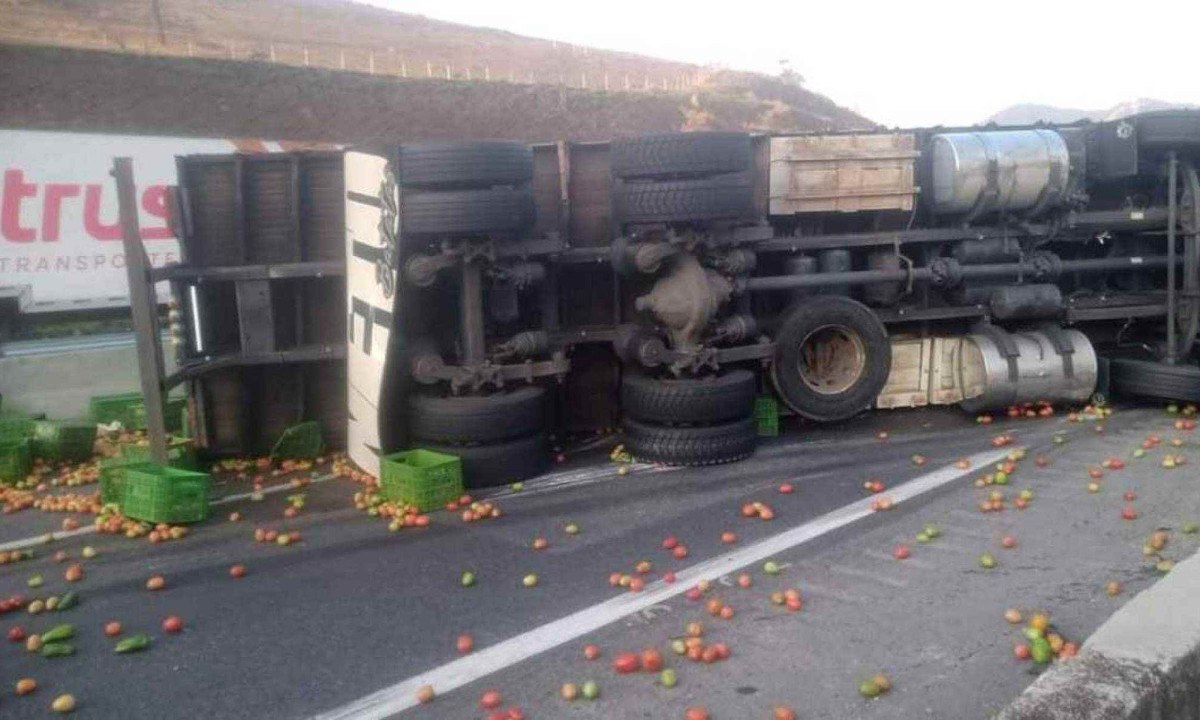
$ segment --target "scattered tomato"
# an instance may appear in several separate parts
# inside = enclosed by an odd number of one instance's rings
[[[502,695],[496,690],[486,690],[481,696],[479,703],[484,709],[494,709],[499,707],[502,703]]]
[[[162,623],[162,627],[163,631],[169,634],[175,634],[180,632],[183,628],[183,623],[182,619],[175,615],[171,615],[164,619]]]
[[[165,586],[165,581],[163,577],[158,575],[156,575],[149,578],[146,583],[146,587],[148,590],[155,591],[163,589]]]
[[[415,694],[418,702],[422,704],[428,704],[434,699],[435,695],[433,687],[427,684],[418,688]]]
[[[651,648],[647,648],[643,650],[641,658],[641,669],[646,672],[658,672],[662,669],[663,663],[663,659],[661,654],[657,649]]]
[[[466,632],[458,636],[456,643],[457,651],[461,654],[465,654],[472,651],[474,643],[472,636]]]
[[[583,653],[586,660],[596,660],[600,655],[600,648],[594,644],[586,644],[583,649]]]
[[[620,674],[627,674],[635,672],[640,668],[640,659],[636,654],[626,652],[617,655],[612,664],[614,671]]]
[[[121,634],[122,630],[122,626],[120,622],[115,621],[111,621],[106,623],[103,630],[105,635],[110,637],[114,637]]]
[[[895,559],[900,560],[904,560],[910,557],[911,551],[909,547],[903,544],[899,544],[895,546],[892,554]]]

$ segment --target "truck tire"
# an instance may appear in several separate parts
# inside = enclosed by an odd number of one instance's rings
[[[426,189],[483,188],[500,185],[513,185],[529,182],[533,174],[533,155],[530,146],[520,143],[501,141],[478,141],[474,142],[427,142],[401,145],[399,156],[399,180],[401,187]]]
[[[891,348],[885,327],[871,310],[855,300],[839,296],[822,295],[804,299],[785,313],[776,335],[776,351],[770,375],[781,399],[798,414],[817,421],[835,421],[848,418],[871,407],[886,382],[891,364]]]
[[[693,379],[661,379],[634,372],[628,372],[623,376],[621,390],[621,407],[625,415],[639,421],[671,425],[676,424],[706,424],[745,418],[753,413],[756,385],[754,373],[743,369],[736,369],[719,375]]]
[[[611,172],[614,177],[623,178],[658,179],[692,177],[749,170],[752,160],[752,148],[749,134],[737,132],[695,132],[659,134],[614,141],[611,145]]]
[[[1186,149],[1200,147],[1200,111],[1192,110],[1165,110],[1136,116],[1137,140],[1140,147],[1164,149]]]
[[[757,440],[757,427],[754,419],[749,417],[730,422],[705,426],[683,427],[672,427],[648,424],[629,418],[624,419],[625,446],[636,460],[644,462],[657,462],[669,465],[698,466],[726,463],[744,459],[753,453]]]
[[[409,430],[414,439],[439,443],[463,444],[468,443],[493,443],[531,434],[543,429],[545,420],[545,388],[538,386],[526,386],[512,391],[484,396],[443,397],[417,394],[412,396],[409,403]]]
[[[734,173],[699,179],[628,183],[620,185],[616,192],[617,216],[621,222],[630,224],[672,222],[693,222],[723,219],[740,220],[753,218],[756,214],[752,179],[748,173]]]
[[[420,447],[458,457],[462,465],[464,487],[473,489],[497,486],[527,479],[543,473],[550,465],[551,460],[548,449],[548,442],[545,433],[540,433],[502,443],[473,445],[447,445],[425,444]]]
[[[1200,367],[1190,364],[1169,365],[1161,362],[1123,358],[1114,358],[1109,361],[1110,385],[1114,392],[1128,396],[1150,397],[1159,399],[1195,402],[1200,402]]]
[[[401,210],[400,219],[401,233],[403,237],[426,238],[441,236],[464,236],[520,233],[532,226],[535,214],[533,197],[529,190],[499,187],[488,189],[406,192],[401,194]]]

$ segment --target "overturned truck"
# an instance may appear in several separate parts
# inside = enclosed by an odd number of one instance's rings
[[[546,469],[550,435],[623,426],[625,446],[637,459],[690,466],[747,458],[756,447],[755,398],[772,392],[793,413],[814,422],[842,421],[867,409],[958,404],[970,411],[1038,401],[1086,401],[1100,387],[1161,398],[1200,400],[1200,376],[1193,351],[1200,315],[1200,113],[1174,110],[1101,123],[1013,128],[934,129],[769,136],[727,132],[674,133],[600,143],[528,145],[495,141],[417,143],[350,151],[344,157],[347,241],[349,451],[356,462],[373,470],[378,452],[414,445],[459,455],[472,487],[511,481]]]

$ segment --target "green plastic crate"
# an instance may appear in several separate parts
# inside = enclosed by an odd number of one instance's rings
[[[180,433],[182,426],[182,412],[186,409],[187,397],[173,397],[164,401],[164,428],[167,433]],[[144,403],[139,397],[139,402],[130,408],[130,423],[123,423],[127,429],[144,429],[148,427]]]
[[[123,500],[122,494],[125,486],[126,471],[130,468],[139,467],[154,468],[152,463],[136,460],[130,460],[120,456],[101,460],[99,464],[100,476],[100,495],[102,504],[120,504]]]
[[[168,438],[167,449],[168,464],[179,469],[194,470],[198,467],[195,450],[191,440],[187,438],[172,437]],[[150,447],[148,441],[143,443],[125,443],[120,446],[121,457],[127,462],[152,462]]]
[[[0,442],[0,481],[11,482],[22,480],[29,474],[32,466],[32,455],[29,441],[24,439],[14,441]]]
[[[133,428],[136,418],[134,409],[142,404],[142,397],[140,392],[133,392],[112,395],[94,396],[90,399],[89,408],[89,419],[95,423],[102,423],[106,424],[117,421],[127,428]]]
[[[413,449],[384,456],[381,460],[381,483],[382,493],[385,498],[394,502],[415,505],[422,512],[439,508],[461,496],[463,491],[461,462],[458,457],[422,449]]]
[[[758,396],[755,400],[754,411],[757,428],[757,434],[762,437],[774,437],[779,435],[779,425],[778,402],[773,396]]]
[[[25,416],[5,416],[0,418],[0,443],[14,442],[28,439],[32,437],[35,421],[33,418]]]
[[[320,455],[324,447],[320,424],[315,421],[309,421],[287,428],[281,435],[273,447],[270,455],[272,460],[287,459],[310,459]]]
[[[92,457],[97,427],[92,423],[78,422],[44,421],[34,422],[31,447],[34,457],[55,461],[82,462]]]
[[[209,511],[209,497],[211,489],[211,477],[207,474],[150,464],[138,464],[125,467],[123,486],[119,503],[123,514],[127,517],[148,522],[173,524],[198,522],[207,518]]]

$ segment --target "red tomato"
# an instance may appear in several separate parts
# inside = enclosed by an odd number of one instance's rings
[[[457,639],[456,647],[458,652],[463,654],[471,652],[473,648],[473,639],[471,635],[463,632]]]
[[[783,705],[774,707],[773,716],[773,720],[796,720],[796,713],[789,707]]]
[[[496,690],[487,690],[482,695],[480,699],[480,706],[489,710],[498,708],[502,703],[502,695]]]
[[[620,674],[626,674],[638,671],[640,664],[640,658],[634,653],[625,652],[617,655],[612,664],[613,670]]]
[[[684,720],[711,720],[708,711],[702,707],[690,707],[685,710],[684,716]]]
[[[183,627],[183,620],[177,616],[173,615],[163,619],[162,626],[163,631],[169,634],[174,634],[180,632]]]
[[[651,648],[647,648],[642,651],[641,664],[642,669],[647,672],[658,672],[662,669],[663,663],[663,658],[661,654],[657,649]]]
[[[594,660],[600,656],[600,648],[594,644],[589,644],[584,646],[583,652],[586,659],[589,660]]]

